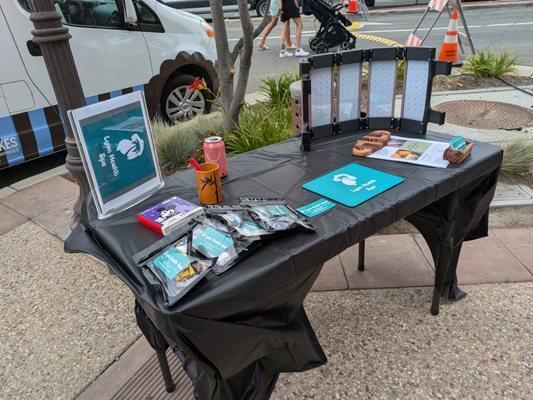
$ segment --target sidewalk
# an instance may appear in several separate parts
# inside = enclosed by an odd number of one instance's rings
[[[0,379],[4,386],[0,394],[7,398],[18,397],[26,399],[57,398],[102,399],[191,398],[191,384],[173,355],[171,359],[174,378],[180,390],[167,397],[164,392],[154,353],[142,338],[134,323],[132,296],[128,289],[101,264],[83,255],[64,254],[61,242],[69,233],[68,222],[77,192],[77,186],[59,175],[14,191],[0,200],[0,247],[3,251],[0,317],[6,322],[0,330],[0,350],[10,362],[0,368]],[[315,319],[320,315],[319,310],[329,302],[345,304],[347,308],[341,313],[331,317],[326,333],[320,334],[326,327],[316,321],[320,341],[324,340],[327,353],[334,361],[337,354],[342,354],[341,364],[350,361],[345,357],[361,357],[371,351],[363,345],[344,353],[344,344],[336,343],[328,336],[338,328],[348,329],[346,311],[374,304],[377,313],[392,313],[387,321],[397,324],[415,316],[442,329],[451,329],[454,322],[452,316],[479,313],[486,308],[508,306],[489,301],[489,293],[502,290],[501,284],[493,287],[477,286],[466,290],[474,293],[464,302],[443,306],[442,317],[428,320],[431,284],[433,280],[433,264],[427,247],[419,234],[373,236],[367,240],[366,271],[360,272],[356,270],[357,247],[350,248],[326,264],[313,289],[317,294],[310,295],[306,305]],[[529,282],[533,280],[533,213],[530,205],[519,219],[523,227],[502,228],[494,227],[488,237],[464,245],[458,270],[460,285]],[[363,344],[372,333],[362,321],[356,320],[366,313],[349,313],[357,341]],[[283,377],[282,382],[298,381],[297,387],[311,390],[314,382],[302,375]],[[519,302],[532,286],[515,284],[508,286]],[[276,392],[276,398],[302,398],[282,383]],[[343,386],[343,379],[333,362],[329,367],[336,371],[338,377],[330,376],[331,384]],[[425,327],[423,336],[413,336],[418,341],[433,340]],[[402,382],[409,382],[410,370],[406,370],[409,375],[395,376]],[[390,300],[397,297],[402,304],[402,310],[392,311],[399,303]],[[494,322],[478,317],[480,326]],[[520,347],[529,336],[525,333],[519,341]],[[64,374],[68,369],[71,376],[66,382]],[[325,372],[309,372],[314,377]],[[388,291],[376,290],[382,288],[395,288]],[[517,319],[513,323],[524,328]]]
[[[510,369],[489,384],[490,389],[496,391],[508,385],[506,380],[510,373],[519,384],[511,389],[517,394],[528,392],[527,384],[520,380],[528,375],[521,361],[521,352],[513,353],[517,346],[525,351],[530,335],[527,320],[527,303],[531,296],[532,284],[465,286],[492,283],[531,282],[533,278],[533,255],[529,250],[533,242],[533,229],[497,229],[487,238],[465,244],[458,269],[458,278],[462,288],[471,293],[465,301],[444,305],[438,318],[430,317],[429,308],[434,274],[428,248],[420,235],[402,235],[374,236],[367,240],[366,268],[364,272],[357,271],[357,247],[348,249],[325,265],[306,302],[306,309],[330,360],[328,365],[318,370],[300,374],[283,374],[273,399],[317,398],[329,394],[326,398],[347,399],[381,394],[396,398],[401,393],[412,398],[414,392],[425,398],[438,389],[445,399],[454,393],[445,387],[425,382],[424,374],[431,374],[430,382],[437,377],[426,368],[431,365],[440,370],[438,375],[453,384],[454,376],[461,375],[472,363],[473,369],[457,379],[469,380],[477,373],[495,373],[480,361],[493,354],[497,361],[504,351],[509,357],[505,360]],[[172,371],[178,390],[171,394],[165,393],[155,355],[144,338],[140,338],[126,353],[83,392],[76,400],[149,398],[193,400],[191,383],[173,354],[168,353]],[[435,356],[440,351],[452,359],[455,369],[450,372]],[[473,378],[465,387],[454,387],[465,395],[477,388]],[[394,387],[384,388],[381,380],[386,375],[394,377]],[[458,357],[456,348],[465,348],[464,356]],[[512,351],[506,350],[503,344],[515,346]],[[418,354],[416,360],[409,357],[414,351]],[[409,288],[405,289],[373,290],[382,288]],[[376,360],[376,356],[386,356],[386,360]],[[503,332],[502,336],[493,335],[493,331]],[[516,327],[516,332],[503,326]],[[353,384],[359,380],[360,387]]]

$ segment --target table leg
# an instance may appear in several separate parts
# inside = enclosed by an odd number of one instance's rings
[[[167,392],[173,392],[175,389],[175,385],[173,381],[166,355],[166,351],[169,346],[165,338],[157,329],[148,317],[136,298],[135,305],[135,313],[137,324],[140,329],[143,333],[151,347],[153,348],[156,353],[163,378]]]
[[[461,239],[454,242],[445,249],[441,247],[439,260],[436,264],[436,272],[431,311],[432,315],[438,315],[439,309],[440,299],[445,298],[449,300],[458,300],[466,296],[466,293],[459,289],[457,285],[456,270],[460,253],[462,246],[463,240]]]
[[[435,316],[439,314],[440,300],[441,295],[438,291],[436,287],[434,287],[433,294],[431,309],[431,311],[430,309],[431,314]]]
[[[453,235],[454,231],[454,222],[450,223],[442,224],[442,236],[440,242],[438,253],[438,256],[435,261],[435,281],[432,300],[431,311],[431,315],[438,315],[439,311],[440,301],[446,281],[446,277],[448,276],[448,271],[454,257],[454,239]]]
[[[156,352],[160,367],[163,378],[165,383],[166,390],[169,394],[175,390],[175,385],[171,373],[166,355],[164,351],[156,349]]]
[[[430,310],[432,315],[439,315],[440,300],[443,294],[448,291],[448,287],[453,285],[455,281],[455,272],[463,240],[461,232],[462,225],[466,221],[458,220],[459,200],[458,192],[454,192],[444,198],[407,218],[406,219],[416,227],[424,237],[432,253],[435,267],[435,277],[431,308]]]
[[[359,242],[358,247],[358,270],[360,271],[364,271],[365,251],[365,240],[363,240]]]

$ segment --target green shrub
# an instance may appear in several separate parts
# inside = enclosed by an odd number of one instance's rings
[[[533,166],[533,143],[522,140],[517,140],[512,143],[504,147],[504,151],[501,170],[502,174],[513,175],[524,175],[528,174]]]
[[[266,102],[252,105],[243,105],[241,109],[239,123],[235,130],[224,134],[224,139],[227,152],[230,156],[250,151],[265,146],[282,141],[290,137],[292,132],[291,117],[290,107],[286,106],[273,106]]]
[[[152,121],[152,129],[160,167],[164,174],[168,174],[173,172],[186,165],[188,156],[195,155],[202,144],[203,139],[208,136],[219,134],[222,130],[222,122],[219,114],[213,113],[214,114],[200,115],[189,121],[179,123],[175,125],[169,125],[165,122],[159,119]]]
[[[266,102],[273,106],[284,106],[289,107],[291,98],[290,91],[290,85],[294,82],[300,80],[300,77],[298,73],[285,73],[278,76],[269,76],[262,80],[262,84],[258,90],[267,97]]]
[[[483,51],[469,57],[468,60],[468,64],[464,68],[465,70],[470,72],[479,77],[484,77],[495,78],[500,77],[507,73],[515,71],[517,63],[517,57],[513,56],[509,51],[505,51],[498,55],[490,50],[485,52]]]
[[[406,64],[405,60],[399,60],[397,66],[397,74],[396,83],[399,88],[403,83],[406,70]]]
[[[367,87],[369,82],[369,70],[368,66],[364,64],[362,67],[362,72],[361,83],[362,87]]]

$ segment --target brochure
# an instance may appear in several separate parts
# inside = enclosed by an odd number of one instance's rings
[[[368,158],[372,158],[404,162],[434,167],[443,168],[447,167],[450,162],[443,158],[444,151],[449,147],[449,142],[441,142],[418,139],[413,139],[396,136],[392,136],[387,144],[382,148],[367,156]]]

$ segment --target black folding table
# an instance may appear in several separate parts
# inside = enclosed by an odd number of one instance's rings
[[[88,253],[102,260],[134,292],[139,325],[158,354],[170,345],[182,361],[195,386],[195,394],[198,399],[265,399],[270,396],[280,372],[304,371],[325,364],[326,358],[303,309],[303,302],[326,261],[400,219],[406,219],[419,230],[429,245],[435,264],[435,286],[431,309],[433,314],[438,314],[440,297],[455,300],[465,295],[457,286],[456,268],[463,241],[486,236],[488,229],[488,209],[494,194],[502,156],[502,150],[490,144],[476,143],[470,157],[462,164],[442,169],[404,163],[354,157],[351,152],[354,141],[365,133],[336,135],[314,141],[311,152],[301,152],[299,137],[231,158],[229,162],[229,174],[223,184],[224,204],[236,203],[239,196],[282,197],[295,208],[320,197],[301,188],[303,183],[348,163],[354,162],[404,177],[405,181],[353,209],[339,204],[330,211],[311,220],[316,233],[296,232],[267,243],[220,276],[208,276],[172,307],[166,308],[145,281],[133,261],[133,256],[162,237],[140,224],[135,219],[136,212],[173,194],[197,202],[193,172],[188,170],[169,176],[163,189],[142,203],[120,214],[104,220],[98,220],[91,196],[85,203],[81,222],[64,245],[67,251]],[[450,141],[449,136],[429,132],[424,139]],[[417,134],[393,132],[400,136],[420,138]]]

